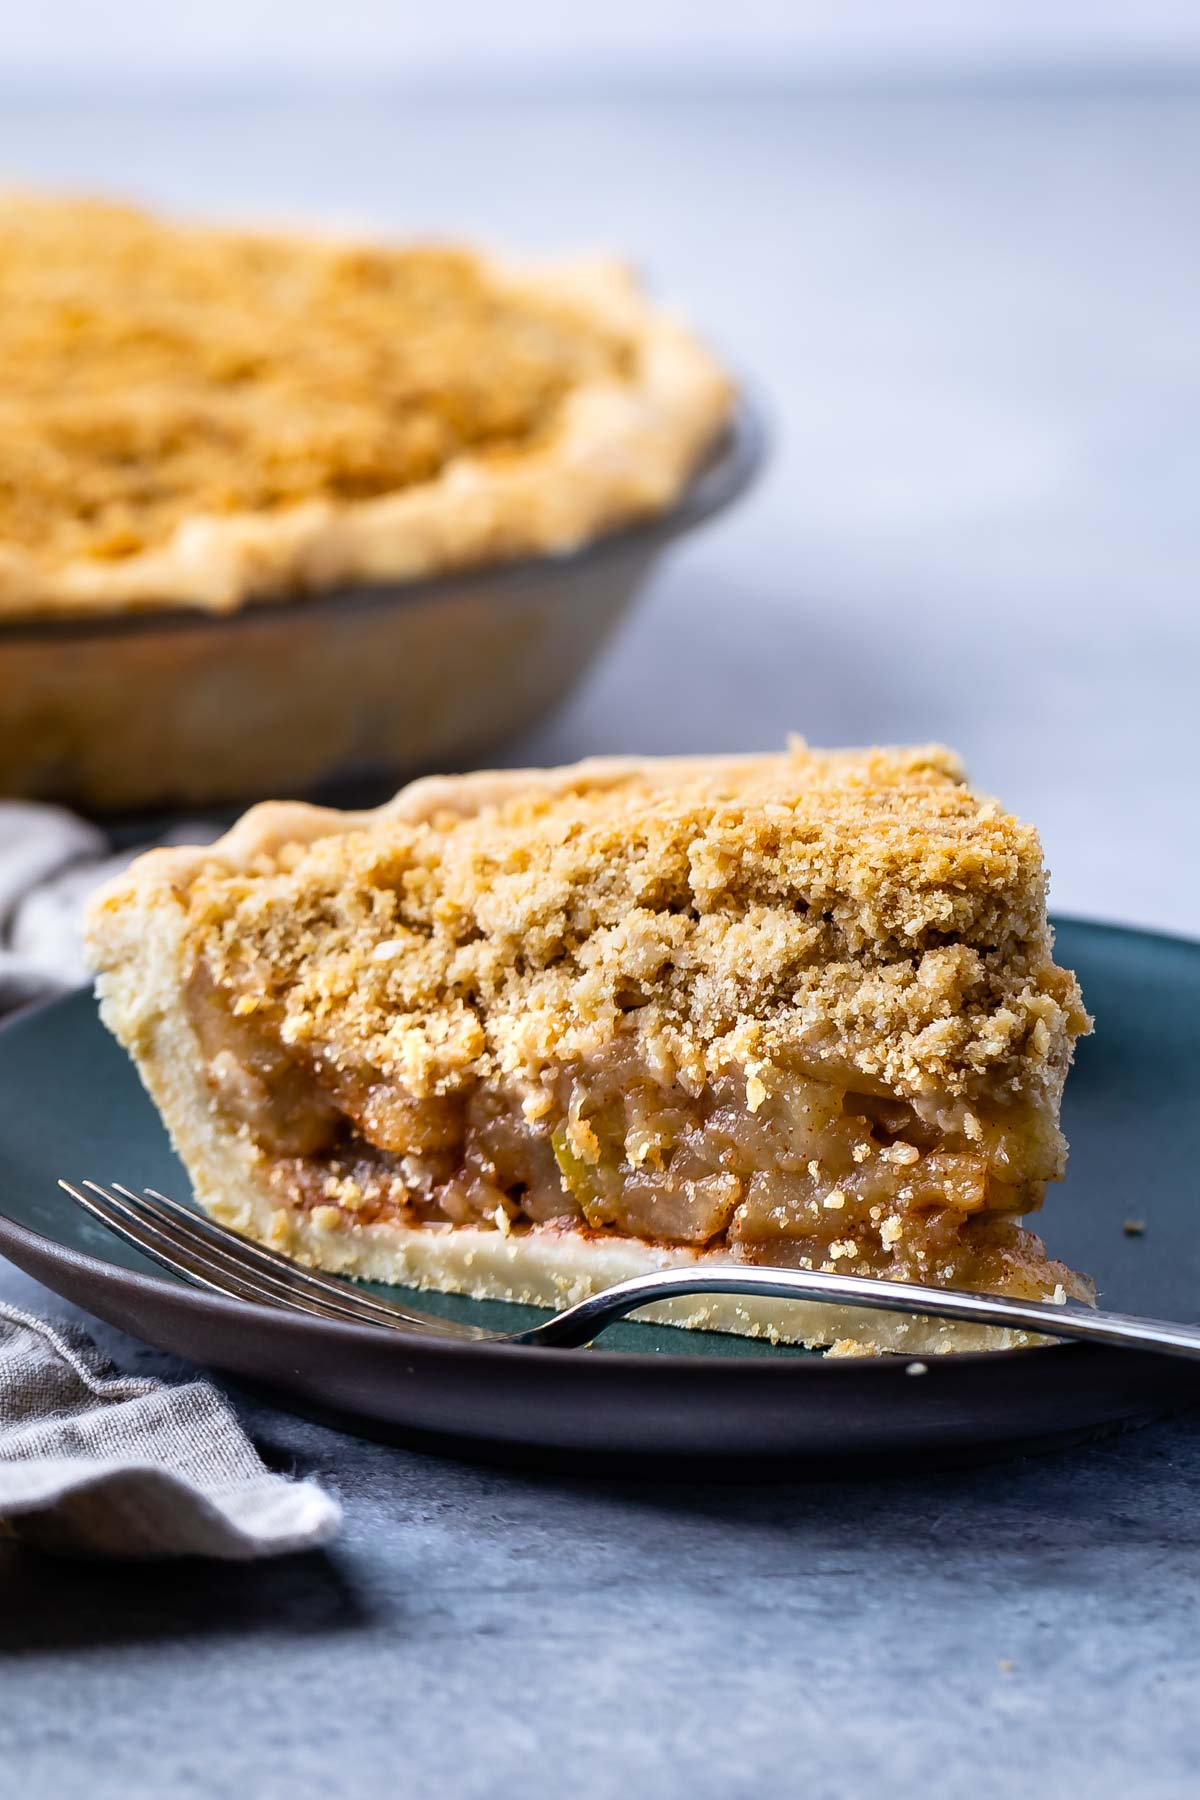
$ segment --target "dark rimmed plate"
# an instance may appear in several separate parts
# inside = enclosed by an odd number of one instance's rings
[[[57,1175],[117,1178],[186,1195],[186,1180],[130,1065],[98,1022],[93,996],[81,992],[21,1018],[0,1031],[0,1252],[65,1297],[157,1346],[257,1383],[348,1426],[509,1454],[554,1453],[596,1458],[702,1459],[736,1469],[782,1460],[819,1468],[984,1456],[1066,1442],[1200,1399],[1200,1377],[1193,1366],[1135,1353],[1084,1346],[936,1358],[918,1375],[901,1359],[834,1360],[732,1338],[630,1324],[613,1330],[594,1350],[577,1352],[445,1342],[271,1311],[199,1292],[166,1276],[80,1213],[54,1186]],[[1065,1122],[1072,1145],[1071,1173],[1048,1207],[1045,1233],[1052,1252],[1092,1272],[1107,1304],[1164,1317],[1200,1320],[1200,1231],[1193,1142],[1200,1091],[1200,944],[1073,920],[1059,926],[1060,958],[1077,969],[1098,1024],[1070,1082]],[[529,1310],[422,1295],[417,1304],[509,1328]]]

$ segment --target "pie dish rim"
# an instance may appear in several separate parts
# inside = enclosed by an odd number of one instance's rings
[[[29,642],[49,645],[176,632],[220,632],[298,617],[309,620],[436,600],[439,593],[484,592],[502,597],[506,585],[518,589],[530,579],[559,578],[568,585],[576,571],[643,547],[648,555],[657,555],[676,539],[704,526],[742,498],[758,479],[771,453],[773,433],[769,411],[760,395],[739,377],[732,412],[673,503],[662,511],[615,525],[563,553],[539,552],[412,577],[348,584],[250,599],[231,610],[216,610],[174,601],[128,608],[0,611],[0,646]]]

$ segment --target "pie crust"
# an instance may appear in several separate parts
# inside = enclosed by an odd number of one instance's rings
[[[10,447],[0,495],[0,617],[107,612],[180,605],[217,612],[284,595],[403,580],[521,557],[562,554],[611,529],[670,508],[732,414],[729,379],[682,322],[648,301],[627,269],[604,257],[531,265],[468,250],[204,229],[162,223],[126,208],[12,195],[0,203],[0,433]]]
[[[1037,835],[967,787],[956,759],[941,749],[819,753],[800,746],[770,757],[590,761],[564,769],[422,779],[371,814],[278,803],[256,807],[216,846],[151,851],[94,904],[89,936],[105,1021],[133,1056],[204,1204],[219,1218],[322,1267],[386,1282],[559,1306],[629,1274],[714,1260],[787,1263],[1059,1299],[1092,1291],[1018,1223],[1064,1166],[1057,1112],[1075,1038],[1090,1026],[1073,976],[1054,965]],[[723,1299],[669,1303],[658,1315],[676,1322],[869,1352],[1010,1347],[1021,1335],[837,1307]]]

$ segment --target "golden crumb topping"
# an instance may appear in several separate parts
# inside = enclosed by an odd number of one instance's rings
[[[635,1034],[650,1066],[694,1089],[725,1066],[829,1070],[859,1089],[910,1096],[981,1096],[993,1105],[1056,1106],[1075,1036],[1088,1025],[1073,976],[1054,965],[1044,907],[1045,877],[1036,833],[967,787],[955,758],[941,750],[821,753],[802,749],[737,764],[652,765],[552,791],[536,785],[464,816],[451,810],[417,823],[391,816],[281,851],[237,872],[215,859],[184,893],[189,947],[245,1011],[273,1020],[284,1041],[356,1075],[398,1083],[416,1096],[454,1091],[497,1072],[534,1079],[551,1065],[584,1058],[622,1034]]]
[[[540,441],[552,431],[563,396],[581,379],[626,372],[629,349],[564,304],[504,290],[468,252],[433,246],[386,248],[171,225],[123,207],[12,196],[0,201],[0,538],[55,568],[74,558],[121,559],[162,543],[191,517],[279,510],[313,498],[358,502],[430,479],[464,451],[499,457]]]

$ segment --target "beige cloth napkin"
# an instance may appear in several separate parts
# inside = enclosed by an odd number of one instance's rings
[[[339,1530],[339,1504],[311,1480],[295,1481],[267,1470],[220,1394],[204,1380],[173,1386],[155,1379],[126,1376],[106,1367],[83,1335],[49,1325],[0,1302],[0,1519],[11,1534],[50,1548],[100,1555],[140,1558],[192,1555],[244,1561],[311,1549],[326,1542]]]

